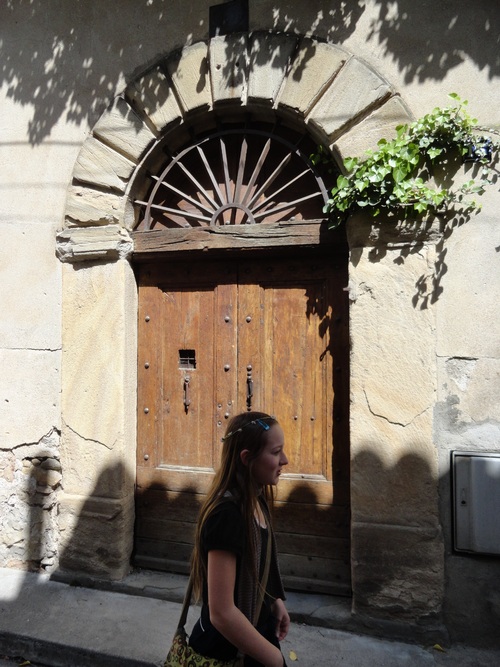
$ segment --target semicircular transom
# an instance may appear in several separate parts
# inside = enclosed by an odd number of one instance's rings
[[[136,205],[140,208],[138,230],[185,227],[272,223],[287,219],[320,219],[323,215],[322,210],[328,196],[327,189],[322,177],[310,161],[309,156],[314,147],[307,135],[276,126],[272,127],[261,123],[247,126],[226,127],[213,132],[179,150],[157,173],[149,176],[151,183],[148,196],[145,200],[136,200]]]

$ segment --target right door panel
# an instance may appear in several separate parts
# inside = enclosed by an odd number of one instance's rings
[[[282,572],[287,584],[296,589],[343,593],[350,593],[348,465],[348,344],[346,282],[342,274],[328,258],[302,261],[283,260],[242,263],[239,268],[238,305],[238,325],[239,373],[245,364],[251,368],[253,383],[252,409],[264,410],[277,416],[284,430],[287,454],[290,461],[277,489],[276,518]]]

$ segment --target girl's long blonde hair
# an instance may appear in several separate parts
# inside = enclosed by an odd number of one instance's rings
[[[268,428],[277,423],[275,418],[263,412],[245,412],[234,417],[229,421],[223,441],[220,467],[218,468],[206,498],[201,508],[195,533],[195,542],[191,562],[191,574],[194,598],[198,601],[202,596],[203,584],[207,575],[207,554],[202,551],[201,540],[202,530],[207,519],[228,493],[241,509],[245,528],[248,562],[252,564],[252,575],[257,579],[255,568],[255,550],[253,526],[255,510],[257,506],[259,494],[264,492],[266,500],[273,501],[272,487],[263,488],[256,484],[253,475],[253,463],[266,445]],[[245,449],[249,452],[246,463],[242,463],[241,454]]]

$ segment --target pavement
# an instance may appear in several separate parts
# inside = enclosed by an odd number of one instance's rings
[[[187,579],[179,575],[149,572],[135,572],[121,582],[77,582],[56,580],[47,575],[0,568],[0,667],[13,667],[21,664],[33,667],[162,667],[179,618]],[[286,603],[293,619],[289,634],[281,646],[289,667],[432,667],[436,666],[471,667],[496,667],[500,665],[500,649],[485,649],[456,645],[448,647],[438,643],[431,645],[389,640],[353,631],[348,598],[290,593]],[[199,609],[191,607],[187,629],[195,622]]]

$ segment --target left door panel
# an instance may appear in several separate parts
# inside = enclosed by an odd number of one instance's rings
[[[139,341],[138,432],[141,438],[138,444],[135,559],[137,565],[185,572],[191,551],[195,517],[203,495],[207,490],[216,463],[220,457],[220,439],[228,419],[233,413],[236,394],[236,317],[237,281],[235,269],[228,265],[208,264],[187,267],[176,263],[168,266],[140,267],[139,272]]]

